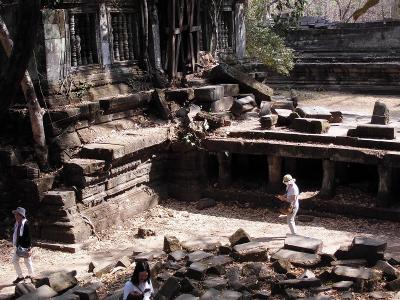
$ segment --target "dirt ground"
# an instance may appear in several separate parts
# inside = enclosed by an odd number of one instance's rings
[[[34,254],[34,263],[37,275],[43,275],[58,270],[77,270],[79,278],[84,278],[88,276],[87,270],[89,262],[93,260],[100,261],[112,260],[123,255],[131,255],[133,251],[143,251],[157,249],[162,249],[164,235],[170,234],[177,236],[181,241],[196,239],[203,237],[219,237],[223,243],[237,228],[243,228],[253,237],[269,240],[271,248],[275,249],[283,245],[283,240],[288,230],[285,219],[279,218],[276,213],[265,209],[244,208],[236,205],[232,206],[220,203],[215,207],[197,211],[195,203],[187,203],[169,200],[127,222],[124,227],[111,228],[106,232],[102,232],[100,241],[95,242],[85,249],[73,254],[36,248]],[[314,217],[314,221],[307,223],[297,222],[299,234],[321,239],[324,243],[324,252],[333,253],[341,244],[349,244],[355,236],[362,235],[388,240],[388,250],[400,254],[400,236],[398,232],[398,223],[372,220],[352,219],[342,217],[328,218]],[[12,293],[14,289],[9,283],[16,278],[10,260],[12,252],[12,248],[9,242],[2,240],[0,244],[1,248],[0,259],[0,295]],[[150,229],[156,231],[156,236],[138,240],[135,236],[139,227]],[[122,283],[117,283],[114,288],[119,288]]]

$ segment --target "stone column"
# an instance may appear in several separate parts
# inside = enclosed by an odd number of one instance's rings
[[[384,165],[378,165],[378,169],[379,181],[377,199],[377,206],[387,206],[390,201],[391,194],[392,172],[392,168]]]
[[[110,37],[107,14],[106,5],[103,1],[101,4],[100,2],[100,12],[99,17],[100,27],[100,38],[101,54],[102,62],[103,66],[107,69],[109,69],[112,63],[110,48]]]
[[[230,185],[232,181],[232,154],[227,152],[217,153],[218,162],[219,166],[219,176],[218,180],[221,187],[226,187]]]
[[[162,70],[161,61],[160,36],[159,29],[159,25],[158,10],[157,6],[158,0],[154,0],[150,2],[148,7],[149,13],[149,54],[150,62],[153,67],[158,70]]]
[[[324,160],[322,161],[323,171],[323,175],[322,186],[320,192],[320,196],[324,198],[330,198],[334,196],[335,190],[335,162],[330,160]]]
[[[267,191],[270,193],[276,193],[280,191],[282,187],[282,157],[276,156],[268,156],[268,180]]]
[[[234,31],[235,37],[235,47],[236,57],[240,59],[244,57],[245,54],[246,42],[245,17],[245,4],[241,1],[237,1],[235,4],[234,19],[235,33]]]
[[[44,9],[42,12],[42,17],[44,29],[45,60],[46,66],[46,76],[50,87],[57,86],[59,85],[59,81],[65,77],[65,70],[69,56],[66,50],[66,34],[65,30],[66,26],[66,20],[65,11],[60,9],[53,10],[49,9]]]

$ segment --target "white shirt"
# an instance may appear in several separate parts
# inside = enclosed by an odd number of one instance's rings
[[[20,228],[20,232],[17,232],[18,226],[18,222],[16,222],[14,226],[13,239],[13,245],[16,246],[17,244],[18,236],[23,236],[24,228],[25,224],[27,220],[25,217],[24,219],[22,219]]]
[[[141,283],[137,286],[136,286],[130,281],[126,282],[123,292],[123,300],[126,300],[129,294],[136,291],[136,292],[143,293],[146,289],[150,289],[150,291],[144,294],[144,296],[143,300],[150,300],[151,295],[155,292],[154,291],[151,281],[151,279],[149,284],[146,280],[144,283]]]
[[[286,192],[286,197],[295,196],[295,200],[293,204],[296,207],[300,206],[299,205],[298,197],[299,195],[299,189],[297,185],[293,182],[292,183],[287,185]]]

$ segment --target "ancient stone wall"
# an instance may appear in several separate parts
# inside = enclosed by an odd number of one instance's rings
[[[288,78],[269,72],[264,68],[261,72],[255,73],[261,81],[265,78],[267,82],[276,86],[291,86],[309,88],[342,89],[361,91],[395,92],[399,90],[400,50],[400,43],[398,37],[400,33],[400,22],[396,21],[332,25],[331,28],[320,29],[313,28],[301,29],[290,32],[287,37],[288,45],[295,49],[296,61],[295,66]]]

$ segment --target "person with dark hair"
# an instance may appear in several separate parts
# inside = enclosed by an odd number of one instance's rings
[[[123,300],[148,300],[152,299],[154,292],[150,277],[150,269],[148,263],[145,261],[137,261],[133,274],[130,280],[125,284],[123,292]]]
[[[26,211],[23,207],[19,207],[11,212],[15,215],[14,216],[16,221],[14,227],[13,240],[13,244],[16,249],[13,256],[12,261],[17,274],[17,279],[12,283],[16,284],[24,279],[21,268],[19,262],[20,258],[24,258],[24,261],[28,271],[28,278],[32,278],[33,274],[32,253],[32,248],[30,231],[28,222],[26,218]]]

